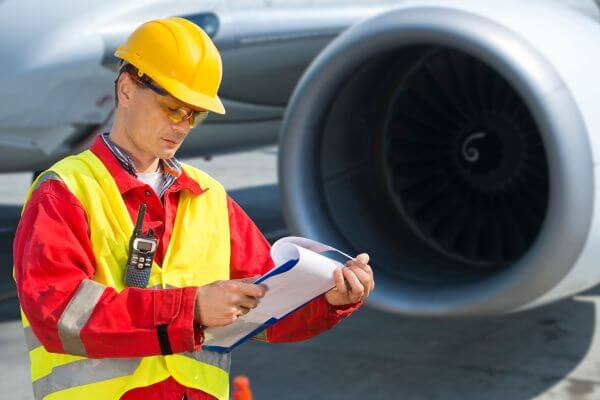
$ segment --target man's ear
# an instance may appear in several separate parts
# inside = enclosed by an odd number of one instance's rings
[[[127,73],[122,73],[119,77],[117,84],[117,93],[119,104],[123,106],[124,108],[128,108],[131,103],[133,97],[134,91],[134,86],[135,84]]]

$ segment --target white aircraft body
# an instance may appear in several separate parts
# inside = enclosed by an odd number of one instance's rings
[[[290,95],[303,71],[320,50],[339,33],[358,20],[383,9],[382,5],[367,5],[347,7],[324,6],[316,16],[313,8],[252,7],[219,1],[72,1],[52,2],[0,1],[0,48],[2,60],[0,64],[0,84],[4,99],[0,112],[0,171],[41,170],[66,155],[84,149],[98,133],[109,128],[114,108],[114,83],[117,61],[113,54],[116,49],[138,25],[150,19],[177,16],[188,18],[206,30],[220,49],[224,70],[220,93],[227,111],[226,116],[211,115],[204,125],[191,134],[181,150],[180,155],[208,155],[277,142],[278,130]]]
[[[600,183],[596,170],[600,149],[600,8],[593,0],[451,0],[364,2],[325,1],[317,10],[313,2],[133,1],[80,1],[44,2],[0,0],[0,172],[42,170],[61,157],[83,150],[99,132],[109,129],[114,110],[115,50],[135,27],[147,20],[174,15],[188,18],[207,30],[222,53],[224,72],[220,94],[228,114],[212,116],[190,134],[179,156],[209,155],[279,142],[279,175],[285,218],[292,232],[354,252],[361,249],[372,253],[379,280],[370,303],[398,314],[429,316],[464,316],[508,313],[534,307],[578,293],[600,282]]]

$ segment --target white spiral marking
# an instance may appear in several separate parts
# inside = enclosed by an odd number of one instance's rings
[[[486,137],[486,133],[482,132],[478,132],[471,135],[467,138],[463,144],[462,149],[462,153],[467,162],[476,162],[479,158],[480,154],[479,150],[475,147],[469,147],[474,140],[481,139]]]

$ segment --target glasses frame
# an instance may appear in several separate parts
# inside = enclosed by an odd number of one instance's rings
[[[204,122],[208,115],[209,111],[205,110],[200,111],[192,109],[188,112],[180,112],[181,107],[174,110],[161,104],[159,104],[167,116],[172,122],[177,123],[187,120],[191,129]],[[139,76],[137,68],[130,64],[126,64],[121,67],[118,75],[124,72],[128,73],[132,80],[141,87],[150,89],[156,94],[163,97],[172,97],[166,90],[154,84],[152,80],[146,75]]]

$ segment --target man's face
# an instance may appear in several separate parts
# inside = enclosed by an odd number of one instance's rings
[[[131,144],[144,154],[163,159],[172,158],[181,145],[191,129],[187,119],[177,123],[173,122],[167,115],[166,111],[182,108],[187,112],[191,109],[171,96],[160,96],[153,91],[137,84],[128,73],[123,73],[121,78],[129,81],[128,90],[131,94],[128,100],[123,105],[125,109],[125,129]]]

